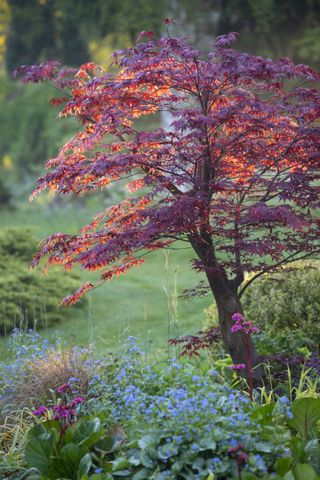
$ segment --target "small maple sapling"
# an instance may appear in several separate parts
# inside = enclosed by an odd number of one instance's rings
[[[170,246],[176,240],[189,242],[195,252],[194,269],[204,271],[216,302],[223,341],[235,364],[247,363],[247,347],[254,366],[258,357],[249,334],[243,342],[243,332],[231,333],[233,313],[243,313],[240,297],[249,284],[244,282],[244,272],[259,272],[252,279],[294,260],[319,256],[320,206],[319,95],[311,83],[319,81],[320,75],[305,65],[294,65],[290,59],[273,60],[238,52],[228,46],[237,38],[234,33],[218,37],[210,52],[201,52],[189,45],[186,39],[166,37],[152,39],[152,32],[144,32],[133,48],[114,52],[114,69],[107,71],[92,63],[82,65],[76,73],[53,62],[18,69],[25,82],[49,81],[67,93],[55,103],[63,103],[62,116],[76,116],[82,124],[81,131],[61,148],[58,155],[47,162],[48,172],[39,180],[35,195],[46,188],[59,194],[79,194],[106,187],[123,178],[130,178],[128,185],[132,197],[97,214],[89,225],[84,226],[78,235],[56,234],[43,241],[39,253],[35,256],[34,265],[45,255],[48,265],[61,264],[66,270],[77,264],[88,270],[102,270],[101,281],[107,280],[142,262],[145,252]],[[158,127],[151,132],[138,130],[136,119],[153,115],[168,110],[173,118],[170,132]],[[72,303],[94,285],[88,282],[73,295],[66,298],[64,303]]]

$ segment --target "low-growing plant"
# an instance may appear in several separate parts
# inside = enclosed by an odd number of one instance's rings
[[[33,424],[31,411],[26,408],[20,409],[13,411],[3,419],[1,419],[0,432],[0,478],[9,478],[24,469],[24,451],[26,446],[28,431]]]
[[[278,327],[272,328],[272,321],[268,327],[264,324],[261,328],[261,322],[256,314],[252,317],[248,315],[249,320],[254,320],[254,324],[258,325],[260,329],[259,333],[255,333],[255,341],[260,355],[277,355],[281,352],[285,352],[286,357],[299,354],[306,357],[312,351],[316,349],[316,344],[312,335],[303,328],[291,328],[287,327],[279,328]],[[181,343],[193,354],[194,351],[199,351],[203,348],[209,348],[213,355],[221,354],[223,342],[219,341],[221,334],[219,330],[217,316],[217,309],[215,304],[212,304],[204,310],[204,325],[203,332],[198,332],[195,336],[189,335],[190,342],[194,343],[192,347],[186,343],[187,337]],[[216,332],[214,341],[205,343],[201,334],[204,332],[209,339],[214,331]],[[272,310],[269,303],[268,312]],[[255,284],[250,288],[254,289]],[[183,354],[187,354],[186,350]]]
[[[277,417],[275,422],[265,426],[254,420],[249,399],[238,391],[232,389],[216,381],[217,372],[213,371],[202,372],[187,362],[170,361],[167,365],[160,368],[148,366],[135,368],[132,358],[118,370],[110,390],[111,402],[114,417],[124,424],[128,435],[127,468],[131,468],[133,474],[127,478],[136,479],[208,479],[239,478],[238,452],[243,452],[245,461],[241,464],[240,472],[259,476],[251,478],[261,478],[273,469],[276,459],[289,452],[290,433],[285,424],[285,418],[289,413],[289,406],[272,405],[272,418]],[[136,351],[134,357],[139,355]]]
[[[66,319],[76,311],[59,307],[61,300],[67,291],[73,292],[77,288],[80,278],[80,274],[74,271],[71,276],[65,276],[62,270],[53,270],[49,276],[44,276],[40,273],[28,269],[39,242],[32,229],[26,227],[12,228],[13,227],[0,230],[0,268],[1,272],[0,285],[0,335],[5,335],[11,332],[15,327],[27,329],[32,328],[45,328]],[[83,301],[75,306],[76,310],[85,306],[87,301]]]
[[[232,480],[319,480],[320,437],[319,424],[320,417],[317,379],[309,375],[306,366],[297,385],[290,380],[290,369],[286,386],[289,393],[284,397],[283,389],[263,387],[253,391],[253,401],[240,389],[231,388],[235,383],[235,374],[230,367],[230,361],[221,363],[220,373],[210,367],[210,356],[167,360],[162,360],[150,365],[132,337],[128,339],[129,354],[114,362],[103,359],[89,362],[93,367],[89,376],[85,392],[81,395],[79,379],[74,376],[55,388],[50,388],[46,400],[34,402],[33,420],[30,411],[20,414],[13,412],[10,420],[6,420],[6,429],[1,429],[0,473],[4,479],[18,480],[115,480],[120,477],[126,480]],[[12,337],[12,344],[18,353],[16,357],[30,363],[41,360],[43,369],[49,346],[43,347],[40,334],[15,332]],[[58,342],[59,349],[68,355],[70,350]],[[230,384],[225,382],[224,369],[230,373]],[[16,418],[20,423],[18,429],[11,420]]]
[[[47,406],[42,405],[32,413],[45,420],[31,428],[28,434],[28,441],[25,451],[25,460],[28,466],[36,469],[37,473],[32,476],[33,479],[56,479],[81,480],[88,477],[89,472],[93,473],[98,470],[113,471],[118,470],[112,465],[113,454],[125,440],[125,433],[119,428],[108,431],[104,428],[99,417],[93,417],[81,416],[81,408],[86,400],[82,397],[72,395],[70,384],[64,384],[56,389],[57,396],[54,403]]]

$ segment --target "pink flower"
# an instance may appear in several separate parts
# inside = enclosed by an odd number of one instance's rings
[[[31,413],[34,415],[44,416],[47,412],[47,408],[44,406],[40,406],[40,407]]]
[[[56,389],[56,392],[59,394],[66,392],[70,387],[70,384],[68,383],[66,383],[60,386]]]
[[[254,324],[250,321],[246,320],[245,319],[240,313],[236,313],[232,315],[232,318],[235,323],[234,324],[231,328],[231,332],[234,333],[241,331],[246,334],[248,335],[252,333],[258,333],[259,329],[253,325]]]
[[[53,407],[53,409],[55,413],[53,417],[54,420],[68,419],[70,421],[72,417],[73,417],[78,413],[73,409],[73,405],[69,404],[65,405],[57,405]]]
[[[235,371],[241,370],[245,368],[246,368],[245,364],[241,363],[239,364],[234,364],[230,366],[230,370],[231,369]]]

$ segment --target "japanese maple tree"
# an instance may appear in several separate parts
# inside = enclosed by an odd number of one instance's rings
[[[188,241],[195,253],[194,268],[204,272],[217,305],[223,341],[235,364],[247,363],[247,355],[244,343],[249,346],[253,365],[257,364],[257,354],[250,336],[244,340],[244,332],[231,333],[233,313],[243,313],[240,298],[248,283],[244,282],[244,272],[255,272],[254,278],[294,260],[319,256],[320,208],[319,95],[312,83],[319,81],[320,75],[305,65],[295,65],[288,59],[273,60],[238,52],[228,46],[237,38],[234,33],[218,37],[210,52],[201,52],[189,45],[186,39],[167,36],[154,40],[152,32],[143,32],[134,48],[114,52],[114,68],[108,71],[91,63],[83,65],[77,72],[62,68],[55,62],[19,68],[25,82],[50,81],[68,94],[53,101],[63,105],[60,116],[76,116],[83,125],[78,134],[63,146],[56,157],[49,160],[46,165],[48,172],[39,180],[35,196],[45,188],[63,195],[71,192],[77,195],[99,189],[126,178],[132,197],[97,214],[89,225],[84,226],[78,235],[57,233],[44,240],[34,262],[35,266],[43,256],[47,256],[47,266],[61,264],[66,270],[76,265],[88,270],[101,270],[101,281],[105,281],[141,263],[147,251],[170,247],[176,241]],[[170,132],[158,127],[151,132],[139,130],[137,119],[152,116],[162,111],[170,112],[172,119]],[[73,302],[95,285],[87,283],[63,301],[67,304]]]

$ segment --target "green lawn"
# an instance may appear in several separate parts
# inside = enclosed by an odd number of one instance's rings
[[[77,344],[86,345],[94,343],[96,351],[108,350],[116,351],[122,348],[124,340],[130,335],[136,336],[148,351],[167,348],[167,339],[182,333],[194,333],[203,326],[203,309],[211,303],[211,297],[187,300],[177,298],[185,288],[192,287],[202,278],[192,270],[190,261],[193,257],[192,251],[181,244],[176,246],[179,249],[168,252],[159,251],[148,255],[143,266],[130,271],[125,275],[108,282],[89,294],[89,307],[80,313],[76,311],[73,318],[58,326],[61,335]],[[1,226],[33,225],[40,239],[58,231],[70,233],[75,232],[91,218],[92,214],[104,208],[97,204],[103,201],[97,197],[84,207],[71,202],[51,208],[42,200],[29,204],[23,203],[19,209],[0,212]],[[90,280],[90,274],[84,272],[84,280]],[[49,328],[47,335],[53,334]]]

